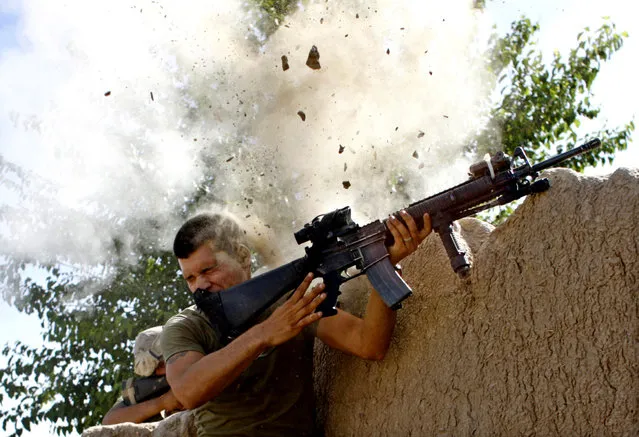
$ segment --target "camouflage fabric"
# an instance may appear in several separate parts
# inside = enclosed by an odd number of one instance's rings
[[[134,349],[134,370],[137,375],[142,376],[149,376],[153,374],[163,357],[162,351],[160,345],[160,336],[162,332],[162,326],[156,326],[143,331],[136,337]]]

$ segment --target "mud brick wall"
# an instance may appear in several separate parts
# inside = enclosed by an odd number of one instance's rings
[[[622,169],[607,177],[587,177],[559,168],[545,173],[553,185],[550,191],[527,199],[504,224],[495,229],[475,219],[462,220],[459,229],[470,247],[474,265],[469,281],[461,281],[453,274],[438,236],[433,234],[403,265],[405,278],[415,291],[398,314],[398,322],[390,352],[383,362],[365,362],[319,346],[316,355],[319,410],[328,437],[372,435],[487,436],[547,435],[639,436],[638,414],[639,374],[638,348],[639,210],[639,171]],[[344,307],[358,313],[365,307],[362,293],[352,293],[344,298]]]

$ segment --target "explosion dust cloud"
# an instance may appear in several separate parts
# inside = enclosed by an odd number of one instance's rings
[[[2,219],[0,230],[4,249],[37,259],[96,265],[109,259],[115,239],[135,258],[130,245],[141,234],[167,248],[181,219],[173,213],[203,180],[219,203],[206,207],[227,209],[248,223],[261,223],[256,235],[267,229],[286,253],[294,249],[293,232],[317,215],[349,204],[358,223],[378,218],[463,177],[468,165],[461,152],[468,137],[479,126],[475,115],[486,93],[480,61],[475,55],[480,44],[480,20],[468,1],[303,2],[269,38],[256,27],[260,13],[239,2],[191,1],[188,7],[177,1],[93,2],[74,0],[55,5],[42,0],[26,0],[18,5],[21,18],[19,45],[0,56],[0,96],[4,110],[0,115]],[[314,46],[317,53],[315,68],[306,65]]]

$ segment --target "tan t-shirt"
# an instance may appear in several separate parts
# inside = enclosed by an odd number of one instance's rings
[[[199,436],[311,436],[314,431],[314,406],[312,372],[313,336],[308,332],[303,332],[288,342],[259,357],[231,384],[220,395],[193,411]],[[161,340],[162,349],[166,360],[177,353],[192,351],[208,354],[222,347],[206,317],[200,310],[193,305],[170,319],[164,327]]]

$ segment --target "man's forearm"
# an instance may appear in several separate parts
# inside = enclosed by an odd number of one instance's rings
[[[388,349],[395,322],[395,312],[387,307],[374,289],[371,293],[364,317],[360,318],[341,310],[334,316],[321,319],[316,332],[318,338],[328,346],[367,360],[379,360],[383,359]]]
[[[362,331],[363,341],[370,349],[369,355],[375,359],[379,360],[383,359],[389,347],[396,320],[396,311],[389,309],[374,289],[370,295],[365,314],[363,318],[364,324],[364,328]]]
[[[103,425],[110,425],[128,422],[135,423],[141,423],[158,414],[164,409],[160,398],[155,398],[134,405],[117,407],[112,408],[105,416],[102,422]]]
[[[326,296],[323,292],[325,285],[319,284],[308,291],[314,275],[308,274],[289,299],[277,308],[267,319],[251,328],[221,349],[204,356],[200,352],[190,351],[173,355],[167,360],[167,379],[178,401],[186,408],[193,409],[212,399],[219,394],[239,376],[262,353],[270,347],[275,347],[288,341],[297,335],[307,326],[318,320],[321,314],[314,312]]]
[[[229,385],[266,349],[265,344],[254,327],[249,330],[221,349],[205,356],[192,363],[186,363],[187,368],[181,373],[176,367],[181,365],[180,360],[189,359],[183,355],[188,353],[177,354],[169,358],[167,376],[176,397],[185,408],[190,409],[196,408],[212,399],[224,390]]]

